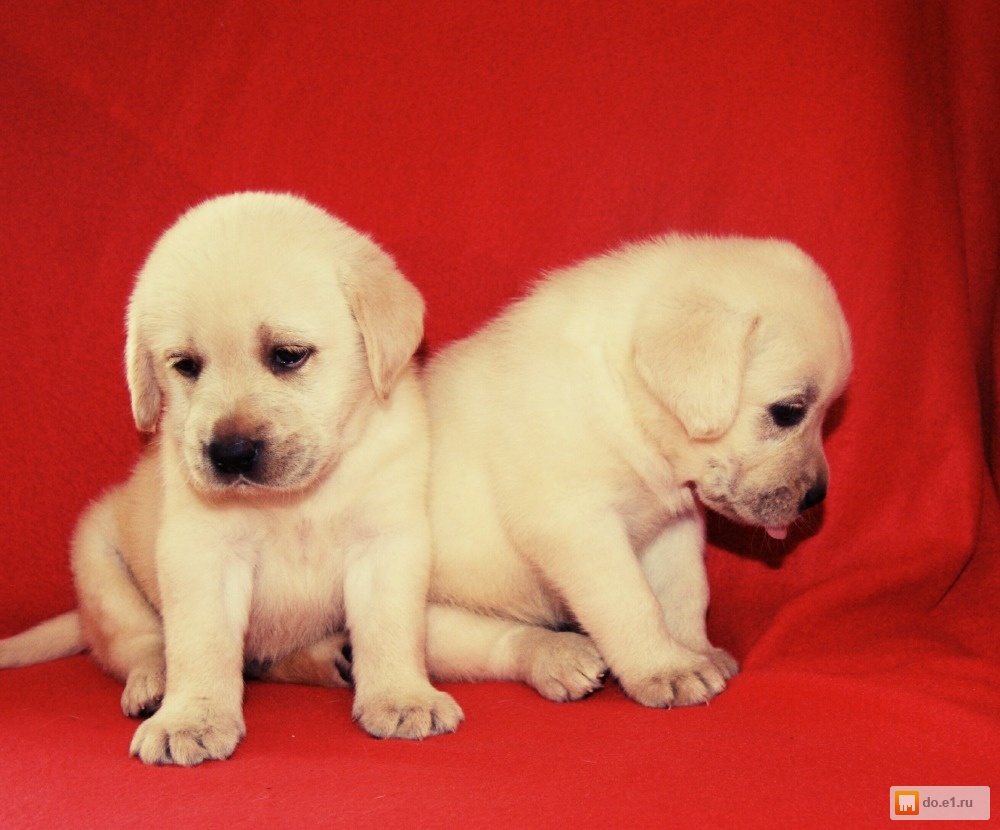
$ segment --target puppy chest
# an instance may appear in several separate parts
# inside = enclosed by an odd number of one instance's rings
[[[259,549],[256,561],[249,625],[247,635],[247,653],[257,657],[272,657],[309,644],[344,624],[343,597],[344,563],[343,546],[332,532],[324,532],[307,522],[298,522],[282,533],[280,528],[272,528],[265,545]]]

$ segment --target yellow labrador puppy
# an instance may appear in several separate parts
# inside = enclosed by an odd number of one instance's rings
[[[824,499],[829,475],[821,443],[824,413],[845,387],[851,367],[850,335],[834,292],[818,265],[792,244],[773,240],[669,236],[626,247],[548,276],[526,297],[476,334],[443,350],[425,372],[432,440],[430,511],[435,544],[428,636],[430,676],[442,679],[516,679],[530,684],[551,700],[577,699],[597,687],[608,666],[629,696],[642,704],[660,707],[701,703],[721,691],[738,666],[730,655],[709,645],[704,624],[708,598],[702,505],[781,539],[800,513]]]
[[[140,273],[128,307],[127,374],[136,425],[153,436],[132,477],[91,506],[79,523],[71,552],[80,608],[0,644],[0,666],[21,665],[88,649],[102,666],[125,683],[122,707],[131,716],[155,712],[136,732],[130,751],[148,763],[192,764],[229,757],[245,731],[242,709],[243,668],[277,679],[335,682],[335,631],[349,629],[353,648],[354,716],[375,736],[416,738],[454,730],[463,716],[455,701],[429,684],[424,661],[424,612],[430,567],[430,532],[425,506],[428,453],[426,412],[411,358],[423,334],[423,301],[375,243],[301,198],[280,194],[243,193],[211,199],[186,213],[160,238]],[[304,655],[321,668],[311,677]]]

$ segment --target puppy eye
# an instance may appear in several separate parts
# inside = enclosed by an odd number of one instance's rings
[[[192,380],[197,379],[201,371],[201,363],[195,358],[188,356],[179,356],[174,358],[171,365],[174,370],[184,377]]]
[[[768,411],[772,420],[776,426],[783,429],[787,429],[796,426],[802,422],[806,414],[806,407],[800,404],[782,403],[778,403],[770,406]]]
[[[269,359],[272,371],[278,373],[293,371],[300,368],[306,363],[312,352],[310,348],[297,346],[276,347],[270,352]]]

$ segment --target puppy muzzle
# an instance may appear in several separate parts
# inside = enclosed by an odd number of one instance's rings
[[[827,491],[827,479],[826,475],[821,475],[817,479],[802,496],[797,507],[798,515],[819,504],[825,499]],[[779,540],[787,537],[788,523],[777,523],[765,520],[763,524],[768,535]],[[783,487],[779,492],[786,492]]]

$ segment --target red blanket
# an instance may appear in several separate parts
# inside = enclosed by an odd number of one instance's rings
[[[73,606],[65,543],[86,501],[126,474],[137,448],[122,374],[123,308],[135,272],[152,242],[182,209],[211,194],[249,188],[298,191],[376,237],[395,257],[429,302],[428,342],[431,349],[476,328],[538,273],[637,237],[672,229],[791,238],[824,265],[839,292],[855,337],[856,374],[829,426],[830,496],[785,542],[712,521],[710,630],[743,664],[743,671],[710,706],[654,712],[628,701],[613,684],[583,702],[557,706],[514,684],[451,685],[468,718],[457,734],[415,744],[373,741],[352,724],[347,692],[252,683],[246,694],[247,738],[231,760],[188,770],[146,768],[126,754],[133,725],[118,713],[119,687],[83,657],[0,674],[0,826],[405,826],[716,826],[873,827],[889,821],[891,785],[996,785],[1000,768],[1000,594],[998,254],[1000,107],[1000,6],[993,2],[915,3],[903,0],[579,3],[274,3],[263,0],[77,5],[35,0],[0,15],[0,185],[3,205],[0,391],[0,636]]]

